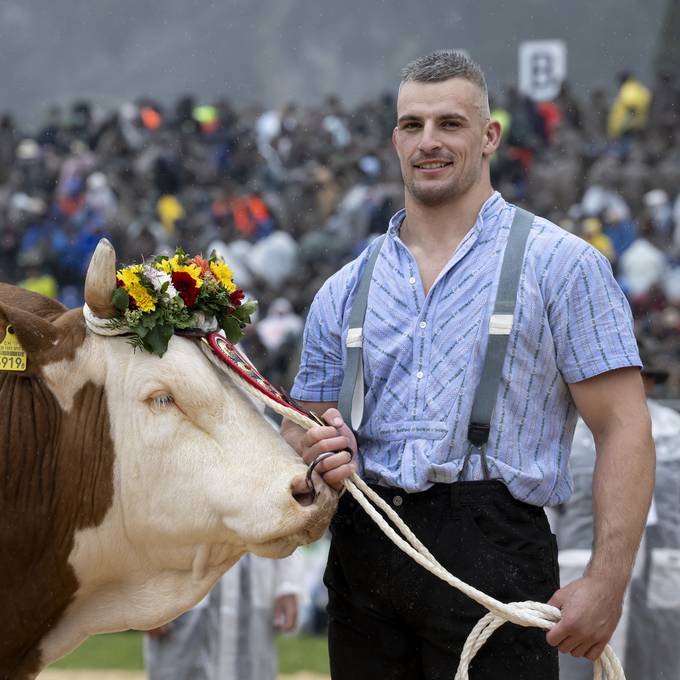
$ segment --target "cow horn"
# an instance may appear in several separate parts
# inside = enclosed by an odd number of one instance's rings
[[[117,315],[117,311],[112,302],[112,294],[116,286],[116,254],[113,246],[106,238],[102,238],[99,242],[91,259],[86,276],[84,297],[87,304],[95,316],[102,318],[112,318]]]

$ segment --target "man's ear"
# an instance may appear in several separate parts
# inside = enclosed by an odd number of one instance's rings
[[[484,156],[488,157],[494,154],[500,144],[502,133],[502,128],[500,122],[494,119],[490,119],[487,124],[485,131],[485,141],[482,153]]]
[[[27,367],[25,375],[36,375],[45,356],[57,343],[59,335],[58,330],[54,324],[35,314],[18,308],[0,301],[0,343],[4,342],[9,328],[11,327],[10,333],[15,335],[22,349],[26,353]]]

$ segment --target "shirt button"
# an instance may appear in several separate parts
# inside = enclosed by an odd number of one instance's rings
[[[421,321],[420,324],[419,323],[421,329],[422,329],[426,328],[427,324],[427,322],[425,321]]]
[[[418,379],[422,379],[424,377],[424,373],[422,371],[418,371],[416,375]]]
[[[415,284],[416,282],[416,278],[412,276],[408,280],[410,284]]]
[[[402,496],[398,495],[395,495],[392,502],[394,506],[398,507],[402,505],[403,504],[403,500]]]

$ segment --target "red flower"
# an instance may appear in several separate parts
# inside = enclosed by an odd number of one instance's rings
[[[230,294],[229,298],[231,304],[235,307],[240,307],[241,303],[245,296],[244,292],[238,288]]]
[[[187,307],[191,308],[195,302],[200,290],[192,276],[186,272],[180,272],[174,271],[171,275],[172,282],[175,288]]]

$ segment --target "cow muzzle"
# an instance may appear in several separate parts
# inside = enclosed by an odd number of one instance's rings
[[[309,541],[315,540],[321,536],[325,530],[336,509],[338,500],[338,493],[324,482],[321,476],[315,469],[308,478],[308,473],[303,473],[295,476],[290,485],[290,492],[299,509],[306,515],[304,531],[308,536]],[[307,482],[311,478],[311,485]]]

